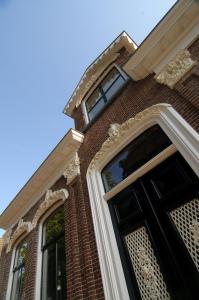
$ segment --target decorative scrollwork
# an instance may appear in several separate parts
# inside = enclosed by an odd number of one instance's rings
[[[32,226],[31,222],[24,222],[23,219],[21,219],[18,224],[16,229],[13,233],[10,239],[9,240],[7,248],[7,254],[11,249],[12,247],[15,242],[22,234],[26,232],[30,232],[32,230]]]
[[[162,84],[164,84],[170,87],[171,88],[173,88],[176,83],[188,72],[189,72],[196,63],[196,62],[191,59],[191,56],[188,50],[182,50],[168,63],[156,77],[156,81]]]
[[[48,190],[46,193],[45,200],[41,203],[34,216],[32,223],[32,228],[35,228],[37,224],[38,221],[43,214],[55,203],[59,200],[65,201],[68,197],[69,195],[67,190],[65,189],[60,189],[60,190],[52,192],[52,190]]]
[[[67,184],[69,184],[76,176],[80,174],[80,161],[78,156],[77,153],[76,153],[74,157],[68,165],[63,174],[64,177],[67,178]]]
[[[108,132],[109,136],[109,137],[102,145],[99,151],[95,155],[90,164],[90,169],[93,169],[100,160],[107,156],[108,153],[114,149],[114,145],[115,145],[120,142],[127,136],[129,136],[132,131],[132,130],[139,122],[143,122],[145,118],[154,116],[159,116],[161,112],[165,109],[171,105],[163,104],[158,104],[152,106],[137,114],[136,116],[129,119],[125,122],[120,125],[118,124],[112,124],[111,127]]]
[[[155,275],[155,271],[152,265],[152,263],[146,252],[146,250],[144,247],[140,247],[137,252],[139,266],[140,266],[142,276],[145,284],[148,290],[150,295],[150,299],[151,299],[155,300],[160,299],[160,294],[158,288],[158,281],[156,276]]]
[[[193,220],[191,225],[190,226],[190,230],[192,234],[194,242],[196,246],[199,246],[199,222],[197,220]]]

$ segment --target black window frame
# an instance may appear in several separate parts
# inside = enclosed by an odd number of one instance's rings
[[[54,237],[48,241],[49,242],[44,243],[45,238],[45,233],[46,225],[50,219],[60,211],[63,210],[63,206],[61,206],[54,210],[45,220],[43,224],[42,231],[41,247],[42,257],[42,263],[41,278],[41,282],[40,299],[43,300],[43,294],[42,296],[43,286],[43,277],[44,271],[43,273],[44,265],[44,253],[48,248],[54,244],[56,249],[55,258],[56,256],[56,288],[58,284],[58,276],[57,261],[58,257],[57,256],[57,252],[58,242],[63,238],[64,242],[65,241],[64,236],[64,223],[63,226],[62,231]],[[65,283],[64,290],[62,295],[66,300],[66,280],[65,281]],[[58,295],[57,288],[56,290],[56,299],[52,299],[55,300],[59,300],[60,298]],[[64,280],[66,277],[66,272],[64,275]],[[65,271],[66,269],[66,264],[65,266]]]
[[[149,161],[158,155],[170,146],[172,145],[172,141],[170,139],[159,124],[154,124],[145,130],[133,140],[128,144],[118,153],[105,165],[101,171],[101,176],[104,188],[105,193],[106,193],[112,190],[112,188],[113,188],[119,184],[129,176],[135,172]],[[129,169],[127,174],[125,175],[124,175],[123,179],[119,180],[114,184],[113,185],[108,187],[108,185],[105,172],[110,171],[108,170],[109,166],[111,170],[112,167],[114,162],[117,163],[114,165],[118,164],[119,161],[117,161],[121,156],[129,151],[134,144],[142,140],[142,138],[144,143],[145,135],[149,134],[154,130],[159,131],[159,132],[165,139],[164,144],[161,144],[159,149],[157,149],[158,151],[150,157],[147,154],[144,158],[144,155],[142,159],[143,160],[137,161],[137,167],[136,167],[131,170]]]
[[[25,238],[21,240],[16,247],[14,261],[12,271],[12,284],[10,296],[10,300],[19,300],[21,299],[23,290],[24,284],[22,281],[22,269],[25,274],[25,264],[27,252],[28,244],[26,238]],[[25,243],[26,245],[26,253],[25,257],[21,263],[17,265],[19,257],[19,252],[22,247]],[[15,275],[21,273],[20,276],[21,276],[20,280],[20,284],[17,279],[17,283],[15,287],[14,288],[15,280]]]
[[[109,71],[102,79],[100,83],[96,86],[88,98],[86,99],[85,104],[87,115],[89,122],[91,122],[102,112],[104,108],[117,94],[125,85],[127,81],[128,83],[129,78],[125,73],[125,75],[115,66],[113,66]],[[114,69],[116,70],[118,74],[114,81],[111,84],[104,92],[104,90],[102,86],[102,83],[105,79]],[[107,94],[113,86],[118,80],[120,78],[122,78],[124,81],[122,86],[118,88],[115,92],[110,98],[110,99],[107,98]],[[98,101],[93,105],[91,109],[88,108],[88,102],[90,98],[98,89],[102,97],[99,97]],[[96,106],[100,101],[103,101],[103,107],[91,118],[89,114]]]

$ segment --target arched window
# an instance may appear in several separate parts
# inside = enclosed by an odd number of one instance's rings
[[[25,240],[23,240],[17,247],[16,249],[14,261],[13,270],[13,278],[11,296],[10,300],[21,300],[22,296],[23,287],[24,283],[25,265],[27,250],[27,241]]]
[[[196,255],[198,245],[194,237],[197,231],[198,195],[198,151],[198,135],[170,105],[160,103],[139,113],[122,124],[112,124],[108,132],[109,137],[103,144],[92,160],[87,172],[87,180],[93,217],[103,283],[105,298],[118,300],[123,299],[183,299],[196,299],[198,292],[198,259]]]
[[[59,300],[66,299],[66,284],[65,261],[65,257],[64,234],[64,222],[63,207],[61,207],[48,217],[43,226],[42,243],[42,274],[41,297],[42,300]]]

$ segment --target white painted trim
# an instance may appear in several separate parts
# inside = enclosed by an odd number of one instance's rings
[[[42,264],[42,250],[41,252],[42,237],[43,225],[46,219],[59,207],[63,205],[63,201],[60,200],[53,205],[52,206],[49,210],[45,212],[43,216],[41,217],[38,228],[38,234],[37,257],[36,273],[35,288],[35,295],[34,299],[36,300],[40,300],[41,296],[41,290]]]
[[[93,220],[96,239],[104,291],[105,300],[128,300],[129,298],[125,279],[118,248],[110,215],[107,203],[104,199],[105,194],[100,172],[107,163],[129,143],[148,128],[158,123],[171,140],[176,148],[182,155],[194,171],[199,175],[199,154],[198,150],[199,142],[199,136],[187,122],[168,104],[159,104],[147,109],[133,118],[130,123],[130,128],[120,125],[123,131],[119,133],[118,138],[113,137],[107,139],[106,143],[102,145],[101,152],[100,151],[96,154],[87,171],[87,181],[90,199]]]
[[[12,255],[10,267],[8,282],[6,294],[6,298],[4,299],[9,300],[10,300],[12,290],[13,276],[13,270],[15,258],[17,248],[21,241],[26,238],[27,235],[28,237],[29,232],[25,232],[20,235],[22,236],[20,236],[12,249]]]

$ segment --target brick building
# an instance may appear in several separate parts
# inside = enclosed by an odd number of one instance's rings
[[[199,285],[198,271],[199,265],[199,200],[198,196],[199,154],[199,139],[197,133],[199,129],[199,5],[198,1],[182,0],[177,3],[138,48],[131,38],[124,32],[87,68],[64,110],[65,114],[75,119],[75,128],[69,131],[12,201],[0,217],[0,227],[6,230],[0,261],[0,300],[17,300],[100,299],[113,300],[144,299],[198,299]]]

